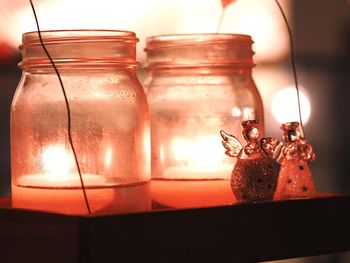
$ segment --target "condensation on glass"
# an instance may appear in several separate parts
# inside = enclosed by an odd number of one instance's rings
[[[172,35],[151,37],[147,39],[147,67],[150,74],[145,83],[151,118],[151,144],[152,196],[154,201],[163,205],[173,207],[188,207],[232,203],[234,199],[229,180],[235,161],[227,157],[222,150],[221,139],[219,131],[223,129],[231,131],[234,136],[239,137],[241,133],[241,122],[245,120],[258,120],[260,135],[264,137],[264,128],[263,107],[261,98],[251,75],[253,64],[252,40],[250,36],[233,34],[198,34],[194,35]]]
[[[151,203],[149,182],[150,178],[150,144],[148,107],[145,94],[137,78],[135,71],[139,64],[136,60],[136,45],[137,39],[134,32],[101,30],[75,30],[71,31],[42,31],[43,40],[59,71],[68,97],[71,111],[71,127],[72,137],[87,192],[87,196],[93,213],[115,213],[148,210]],[[12,180],[12,205],[17,207],[73,214],[87,214],[77,168],[68,139],[67,122],[67,109],[58,78],[40,44],[37,32],[24,33],[21,47],[23,59],[20,65],[23,71],[22,77],[13,100],[11,115],[11,158]]]

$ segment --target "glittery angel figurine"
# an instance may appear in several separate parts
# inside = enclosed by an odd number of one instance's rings
[[[302,130],[298,122],[290,122],[282,125],[281,128],[285,134],[283,136],[286,143],[284,146],[278,140],[270,138],[262,139],[261,146],[265,153],[279,162],[280,162],[281,166],[278,180],[278,184],[274,198],[279,199],[310,197],[314,195],[316,192],[308,162],[316,159],[311,145],[306,141]]]
[[[277,174],[273,167],[273,160],[266,155],[262,150],[260,146],[259,135],[259,131],[257,127],[258,121],[256,120],[242,121],[243,132],[242,133],[246,143],[243,147],[238,139],[232,135],[228,134],[223,131],[220,132],[223,139],[222,143],[226,150],[225,154],[231,157],[236,157],[237,161],[231,175],[231,188],[238,202],[246,202],[266,200],[271,200],[276,189],[277,183]]]

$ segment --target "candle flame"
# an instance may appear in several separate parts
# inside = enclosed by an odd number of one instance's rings
[[[113,148],[109,147],[106,149],[105,156],[105,167],[110,167],[111,163],[112,163],[112,159],[113,155],[112,149]]]
[[[67,177],[71,168],[72,163],[72,159],[69,154],[66,150],[64,146],[58,145],[53,145],[48,147],[43,151],[42,156],[43,166],[44,168],[48,173],[52,179],[62,179]]]

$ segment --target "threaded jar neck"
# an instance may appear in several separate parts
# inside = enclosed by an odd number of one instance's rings
[[[127,31],[105,30],[56,30],[52,31],[41,31],[43,41],[53,60],[58,68],[91,68],[118,67],[137,68],[139,64],[136,60],[136,43],[138,42],[135,33]],[[51,64],[40,43],[38,32],[32,32],[24,33],[22,37],[22,45],[19,47],[22,52],[22,60],[19,66],[23,69],[40,69],[50,68]]]
[[[147,40],[147,45],[145,49],[147,56],[147,66],[150,71],[154,69],[179,68],[208,67],[237,67],[250,68],[254,66],[252,57],[254,54],[252,47],[253,42],[250,36],[246,35],[232,34],[185,34],[181,35],[165,35],[150,37]]]

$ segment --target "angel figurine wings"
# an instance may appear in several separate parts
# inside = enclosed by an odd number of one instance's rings
[[[236,137],[221,130],[220,133],[223,139],[222,143],[226,150],[225,154],[231,157],[237,158],[237,161],[231,175],[231,188],[238,202],[246,202],[266,200],[272,200],[277,184],[277,174],[274,169],[273,164],[273,160],[265,154],[260,145],[258,125],[258,120],[248,120],[241,123],[243,129],[242,134],[247,143],[243,146]]]
[[[277,161],[281,164],[278,181],[278,184],[274,198],[279,199],[310,197],[316,193],[316,192],[308,162],[315,160],[315,155],[312,146],[306,140],[302,128],[298,122],[290,122],[282,125],[281,128],[284,132],[283,136],[286,144],[284,145],[276,139],[270,138],[265,138],[261,140],[261,146],[265,153]]]

